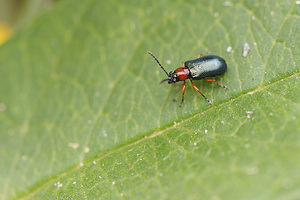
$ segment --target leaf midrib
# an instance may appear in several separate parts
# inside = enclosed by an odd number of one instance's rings
[[[100,161],[114,153],[121,151],[129,147],[140,143],[148,139],[151,139],[164,133],[186,122],[214,109],[235,101],[243,97],[248,95],[252,95],[256,93],[274,85],[287,79],[291,78],[300,74],[300,72],[299,72],[287,76],[281,79],[279,79],[269,84],[262,87],[259,87],[241,94],[238,96],[223,102],[215,106],[209,108],[199,113],[197,113],[185,119],[181,120],[174,125],[174,124],[165,127],[165,128],[151,133],[127,144],[120,145],[118,148],[105,152],[96,159],[90,160],[83,164],[86,165],[95,161]],[[44,183],[33,189],[27,193],[21,195],[16,199],[24,199],[29,197],[33,195],[48,185],[55,180],[57,180],[62,177],[72,172],[81,168],[80,163],[78,163],[78,165],[68,169],[53,177],[48,179]],[[248,93],[251,92],[251,94]]]

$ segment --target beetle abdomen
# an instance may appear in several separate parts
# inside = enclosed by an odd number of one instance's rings
[[[207,77],[211,77],[218,76],[224,74],[227,68],[227,65],[224,59],[217,56],[212,55],[201,57],[195,60],[187,61],[183,64],[190,70],[190,74],[191,78],[196,80],[198,79],[202,79]]]

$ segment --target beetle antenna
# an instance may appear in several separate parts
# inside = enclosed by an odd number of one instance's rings
[[[169,79],[163,79],[159,84],[160,86],[163,82],[171,80],[168,78]]]
[[[166,74],[169,78],[169,75],[164,68],[160,63],[156,57],[154,56],[152,52],[148,51],[147,53],[151,55],[156,61],[162,69]]]

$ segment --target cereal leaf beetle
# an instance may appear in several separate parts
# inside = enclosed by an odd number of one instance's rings
[[[148,52],[156,61],[161,68],[166,74],[168,78],[161,80],[160,84],[168,80],[168,84],[175,83],[183,80],[182,95],[182,99],[180,105],[181,107],[184,100],[184,96],[186,88],[186,79],[190,79],[192,85],[194,89],[204,97],[208,104],[212,104],[210,100],[202,93],[200,91],[197,86],[193,82],[193,80],[198,80],[203,79],[207,81],[216,83],[216,84],[225,89],[227,89],[227,87],[218,83],[216,80],[207,77],[213,77],[221,75],[225,73],[227,69],[227,65],[224,59],[218,56],[212,55],[205,56],[202,54],[199,55],[197,59],[192,60],[188,61],[182,63],[182,67],[177,68],[175,71],[167,73],[167,72],[157,59],[152,52],[148,51]]]

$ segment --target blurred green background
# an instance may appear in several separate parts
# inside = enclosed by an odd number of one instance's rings
[[[61,0],[0,0],[0,45],[9,39],[13,32],[15,32],[21,29],[27,24],[31,22],[33,18],[39,14],[42,11],[46,9],[50,9],[56,1],[57,2]]]

